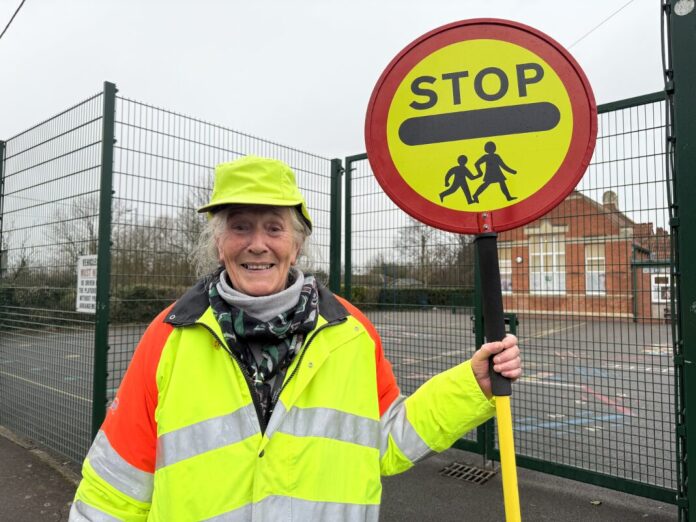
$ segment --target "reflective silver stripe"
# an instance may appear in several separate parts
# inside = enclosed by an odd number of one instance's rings
[[[209,419],[162,435],[157,440],[157,455],[156,470],[162,468],[203,453],[239,442],[260,432],[254,405],[250,404],[226,415]]]
[[[315,521],[348,522],[377,522],[379,517],[379,505],[371,504],[355,504],[324,502],[318,502],[282,496],[270,496],[255,504],[245,506],[236,510],[209,519],[205,522],[239,522],[252,520],[261,521],[283,521],[292,520]]]
[[[279,400],[273,415],[277,414],[279,419],[278,423],[269,423],[267,434],[269,438],[273,435],[272,430],[300,437],[322,437],[379,449],[379,421],[329,408],[293,408],[289,411],[285,411],[284,407]],[[284,411],[277,411],[280,407]]]
[[[153,474],[141,470],[133,466],[125,460],[114,450],[103,431],[99,431],[87,456],[88,461],[96,473],[105,481],[113,487],[133,499],[143,502],[151,502],[153,487]]]
[[[247,522],[252,520],[253,509],[251,504],[248,504],[233,511],[226,513],[204,520],[204,522]]]
[[[118,522],[119,519],[113,517],[79,500],[72,504],[69,515],[68,522]]]
[[[404,455],[412,462],[416,462],[428,456],[434,452],[418,434],[407,418],[406,413],[405,396],[400,395],[383,415],[381,419],[381,433],[380,456],[384,455],[388,447],[388,436],[391,434],[393,440]]]
[[[274,410],[268,423],[265,434],[266,438],[270,438],[274,432],[278,429],[279,426],[283,421],[287,413],[287,411],[282,401],[281,400],[277,400]]]

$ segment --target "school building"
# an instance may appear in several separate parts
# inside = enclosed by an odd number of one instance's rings
[[[504,305],[506,312],[557,314],[590,317],[624,318],[640,322],[670,320],[670,237],[668,232],[649,223],[635,223],[619,210],[617,195],[611,191],[604,192],[601,204],[575,190],[565,201],[543,217],[523,227],[500,233],[498,237],[500,266]]]

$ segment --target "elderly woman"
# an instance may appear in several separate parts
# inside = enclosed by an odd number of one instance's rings
[[[410,397],[402,397],[374,326],[356,307],[332,293],[295,265],[313,225],[292,171],[283,162],[255,157],[247,157],[217,167],[211,202],[199,211],[209,212],[209,227],[204,236],[219,268],[202,279],[179,300],[156,317],[142,337],[114,401],[83,465],[83,475],[69,520],[377,521],[383,476],[402,472],[427,455],[448,449],[454,441],[495,413],[488,373],[489,357],[493,357],[494,370],[514,380],[522,371],[515,337],[481,346],[472,359],[430,379]]]

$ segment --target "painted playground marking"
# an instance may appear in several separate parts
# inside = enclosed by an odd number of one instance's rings
[[[525,336],[525,338],[533,338],[531,339],[546,337],[555,334],[578,328],[588,324],[584,322],[573,325],[557,328],[553,328],[542,331],[529,336]]]
[[[35,385],[42,388],[47,389],[62,395],[68,396],[74,399],[90,403],[92,403],[92,399],[87,398],[76,395],[35,381],[21,377],[17,375],[2,371],[0,371],[0,374]]]
[[[585,417],[571,417],[561,420],[544,421],[536,418],[525,418],[515,423],[514,430],[520,432],[531,432],[543,429],[552,430],[561,430],[575,427],[579,427],[592,432],[604,429],[599,426],[587,426],[597,422],[614,422],[622,420],[625,415],[619,414],[605,414],[593,415],[595,414]]]

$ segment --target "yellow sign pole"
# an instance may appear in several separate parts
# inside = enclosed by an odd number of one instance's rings
[[[517,478],[514,441],[513,434],[510,396],[498,396],[496,399],[496,409],[503,487],[505,514],[507,522],[520,522],[521,518]]]

